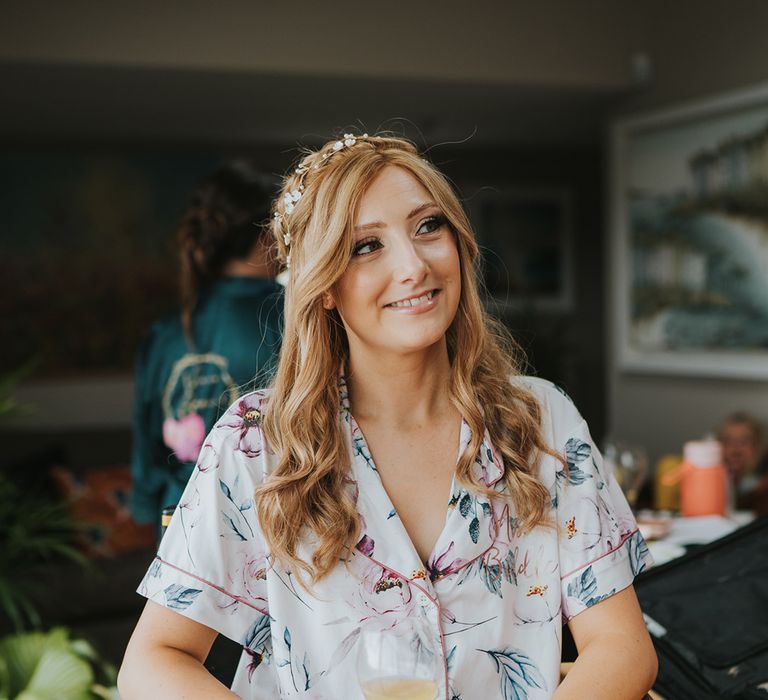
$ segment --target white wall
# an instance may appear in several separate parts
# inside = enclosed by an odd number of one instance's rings
[[[624,102],[622,116],[647,112],[684,104],[689,100],[709,97],[768,81],[768,43],[765,39],[765,31],[768,26],[768,3],[757,0],[738,0],[734,2],[679,0],[674,3],[663,3],[653,0],[649,7],[654,13],[645,45],[654,65],[655,78],[647,90]],[[698,437],[715,428],[726,415],[737,410],[749,411],[768,425],[768,381],[628,374],[617,370],[612,347],[609,351],[609,426],[612,437],[646,446],[653,457],[679,450],[683,441]],[[615,267],[610,270],[606,299],[611,302]],[[617,233],[608,226],[609,245]],[[609,315],[608,326],[613,324]]]

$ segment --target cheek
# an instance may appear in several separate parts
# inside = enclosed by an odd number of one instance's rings
[[[347,271],[337,285],[334,296],[341,316],[353,317],[362,310],[368,307],[375,301],[378,288],[375,277],[362,271]]]
[[[439,270],[445,280],[454,283],[460,291],[461,277],[460,262],[458,252],[454,243],[450,245],[435,251],[432,261],[433,269]]]

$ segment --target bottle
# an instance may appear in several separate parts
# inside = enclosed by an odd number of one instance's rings
[[[160,535],[161,539],[170,523],[176,508],[176,506],[167,506],[162,509],[161,514],[161,528]]]
[[[680,472],[683,458],[679,455],[669,454],[660,458],[656,465],[654,483],[654,509],[658,511],[678,511],[680,507]]]
[[[713,515],[726,516],[728,481],[727,473],[722,461],[722,448],[719,442],[715,440],[687,441],[684,446],[683,464],[681,470],[681,514],[687,517]]]

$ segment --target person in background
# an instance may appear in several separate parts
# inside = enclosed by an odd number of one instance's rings
[[[346,135],[308,153],[287,176],[273,213],[273,234],[287,271],[284,344],[271,388],[239,398],[209,433],[194,473],[139,590],[148,600],[127,649],[117,682],[123,700],[149,697],[361,699],[355,663],[365,631],[399,630],[404,648],[415,651],[428,634],[434,674],[418,697],[552,700],[638,700],[652,686],[657,660],[631,582],[652,561],[618,483],[605,469],[583,418],[569,398],[546,380],[520,375],[516,350],[504,340],[504,329],[484,312],[475,276],[479,250],[464,209],[445,177],[409,142],[393,136]],[[202,663],[218,633],[244,646],[232,692],[209,676]],[[561,639],[564,621],[570,626],[579,653],[572,669],[560,684]],[[417,622],[425,634],[407,632]]]
[[[724,420],[717,432],[717,437],[722,446],[723,462],[730,476],[737,494],[748,492],[753,488],[757,480],[756,469],[760,451],[762,434],[761,427],[758,421],[746,413],[738,412],[730,415]]]
[[[738,412],[730,415],[724,420],[718,431],[718,440],[722,443],[723,455],[723,462],[731,478],[735,494],[736,507],[757,511],[761,514],[768,514],[768,455],[760,461],[760,454],[762,446],[762,429],[760,424],[754,417],[742,412]]]
[[[275,365],[281,341],[282,288],[275,280],[277,266],[266,230],[275,183],[246,160],[234,160],[221,166],[200,184],[182,218],[175,238],[179,264],[180,310],[156,322],[139,349],[136,363],[132,461],[133,488],[132,513],[137,522],[159,524],[162,508],[176,505],[193,469],[204,438],[222,412],[247,387],[264,385]]]

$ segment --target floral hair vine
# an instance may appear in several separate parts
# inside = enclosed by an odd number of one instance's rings
[[[286,262],[286,269],[290,268],[291,256],[290,246],[291,242],[290,233],[285,226],[285,222],[292,213],[297,203],[301,199],[304,189],[304,183],[307,173],[311,170],[318,170],[328,159],[341,150],[354,146],[358,140],[369,138],[367,133],[357,136],[348,133],[333,143],[331,149],[321,155],[321,161],[316,163],[311,167],[307,165],[299,165],[294,172],[300,177],[297,186],[283,194],[283,205],[284,213],[274,212],[274,219],[284,227],[283,242],[287,249]]]

